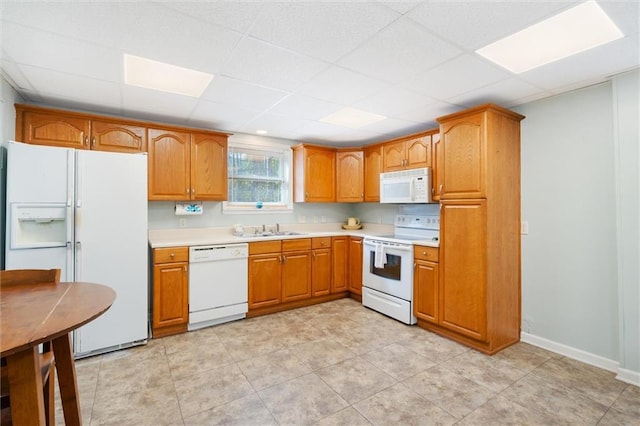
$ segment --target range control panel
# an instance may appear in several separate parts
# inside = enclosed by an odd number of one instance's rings
[[[440,224],[440,217],[437,215],[427,215],[423,216],[417,215],[397,215],[395,219],[395,226],[398,227],[403,228],[422,229],[439,230]]]

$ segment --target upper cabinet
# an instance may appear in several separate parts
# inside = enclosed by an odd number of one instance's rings
[[[293,147],[294,170],[294,202],[336,202],[336,187],[335,183],[336,171],[336,152],[333,148],[304,144],[299,144]]]
[[[431,167],[432,163],[431,140],[432,135],[438,132],[438,129],[428,131],[415,134],[390,141],[383,144],[383,172],[387,172],[426,167]]]
[[[225,200],[227,196],[227,135],[218,133],[192,133],[170,129],[148,128],[148,140],[149,163],[148,172],[149,200]]]
[[[519,121],[523,118],[520,115],[497,106],[489,104],[439,118],[441,140],[434,144],[437,164],[435,168],[434,187],[437,199],[469,199],[486,198],[492,189],[500,187],[497,183],[501,181],[513,184],[519,182],[519,169],[509,175],[503,173],[497,174],[496,164],[504,164],[509,161],[519,161],[519,157],[514,156],[511,150],[519,147]],[[496,179],[487,179],[491,175]],[[500,133],[500,138],[493,137]]]
[[[336,202],[360,202],[364,201],[364,155],[362,150],[357,150],[337,151],[336,156],[337,171],[336,178]]]
[[[99,117],[92,115],[18,104],[16,104],[16,139],[22,142],[34,144],[118,152],[143,152],[147,151],[145,127],[137,123],[124,120]]]
[[[382,145],[373,145],[364,147],[364,202],[379,202],[380,198],[380,180],[379,176],[382,171]]]

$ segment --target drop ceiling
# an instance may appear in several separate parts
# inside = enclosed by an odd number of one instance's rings
[[[336,145],[361,145],[435,127],[436,117],[481,103],[492,102],[509,107],[597,83],[640,65],[639,21],[640,11],[638,0],[597,2],[626,36],[618,40],[521,74],[514,74],[475,54],[475,50],[578,4],[572,1],[431,1],[268,2],[206,1],[113,2],[109,1],[74,2],[1,1],[1,68],[4,76],[26,102],[247,134],[265,129],[271,137]],[[213,79],[200,98],[165,93],[124,84],[123,54],[129,54],[213,74]],[[328,124],[320,119],[344,108],[354,108],[388,118],[358,129]]]

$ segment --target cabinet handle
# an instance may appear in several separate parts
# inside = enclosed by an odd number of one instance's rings
[[[435,188],[431,188],[431,191],[432,195],[435,195]]]
[[[285,255],[283,255],[282,258],[282,260],[283,258],[282,263],[286,263],[287,259]]]
[[[364,198],[364,194],[362,191],[361,196],[361,198]]]
[[[312,255],[314,260],[316,259],[316,254],[315,251]]]
[[[190,192],[190,188],[187,188],[186,190],[186,194],[189,194]]]
[[[173,258],[175,257],[175,254],[174,253],[170,253],[170,257]]]
[[[96,146],[96,138],[94,137],[92,137],[91,144],[92,148],[95,148]]]
[[[184,267],[184,271],[187,272],[187,267],[186,264]]]
[[[84,145],[88,147],[89,145],[89,137],[87,136],[85,136]]]
[[[440,184],[439,189],[440,196],[442,194],[443,190],[443,184]]]
[[[283,263],[282,255],[280,255],[278,256],[280,263]]]
[[[425,255],[428,253],[425,251],[424,250],[422,254]]]

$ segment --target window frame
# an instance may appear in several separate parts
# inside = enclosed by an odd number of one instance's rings
[[[222,214],[235,214],[239,213],[248,214],[281,213],[293,213],[293,154],[290,146],[281,144],[269,143],[253,143],[242,141],[228,142],[228,156],[233,149],[244,149],[254,151],[261,151],[267,153],[275,153],[282,154],[283,162],[283,176],[284,180],[283,184],[286,185],[287,191],[285,198],[285,203],[279,204],[265,204],[259,209],[255,202],[249,203],[235,203],[227,200],[222,202]],[[228,171],[227,182],[228,186],[231,176]],[[265,179],[265,181],[270,180],[274,179]]]

